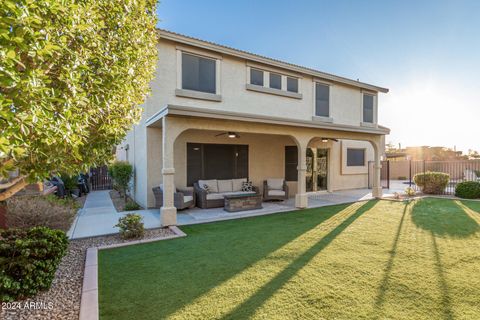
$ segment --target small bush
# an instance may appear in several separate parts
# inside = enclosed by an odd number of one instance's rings
[[[78,203],[74,200],[70,198],[61,199],[53,195],[46,196],[14,196],[7,200],[7,215],[6,213],[7,225],[11,228],[30,228],[40,226],[67,231],[70,227],[73,219],[79,207]]]
[[[411,196],[415,196],[416,193],[414,189],[410,187],[407,187],[405,190],[405,194],[410,197]]]
[[[427,172],[423,173],[419,173],[414,176],[414,180],[415,184],[419,186],[424,194],[442,194],[448,184],[449,180],[449,175],[445,173],[441,172]]]
[[[124,207],[124,211],[130,211],[139,210],[140,208],[140,207],[136,202],[132,201],[128,201],[125,205]]]
[[[477,177],[480,177],[480,170],[476,170],[474,171]]]
[[[72,176],[65,174],[61,174],[60,177],[64,183],[65,188],[71,193],[73,190],[78,189],[78,177],[76,176]]]
[[[455,194],[457,197],[469,199],[475,199],[480,198],[480,182],[472,181],[465,181],[456,185]]]
[[[128,185],[133,174],[133,168],[131,164],[125,161],[117,161],[108,167],[109,173],[111,176],[116,187],[123,193],[125,201],[127,201],[126,189],[128,189]]]
[[[398,180],[407,180],[407,177],[405,176],[400,176],[399,175]]]
[[[144,225],[142,221],[143,219],[141,215],[130,213],[120,218],[118,224],[114,226],[120,228],[120,234],[122,238],[126,239],[143,237],[144,233]]]
[[[37,227],[29,229],[16,229],[0,230],[0,301],[12,301],[33,296],[40,291],[50,288],[52,282],[57,268],[68,247],[68,239],[64,232],[43,227]]]

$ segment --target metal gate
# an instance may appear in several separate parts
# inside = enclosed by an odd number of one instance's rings
[[[381,161],[381,175],[380,180],[381,178],[381,184],[382,188],[390,189],[390,164],[388,160],[386,161]],[[369,161],[368,164],[368,188],[372,188],[373,187],[374,177],[374,161]]]
[[[90,171],[90,178],[91,186],[92,190],[105,190],[112,189],[112,180],[108,173],[108,168],[107,166],[103,166],[101,167],[95,168],[91,168]]]

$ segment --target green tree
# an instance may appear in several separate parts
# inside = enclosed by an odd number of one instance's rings
[[[114,183],[120,190],[123,194],[125,202],[127,201],[127,191],[129,183],[133,175],[133,168],[131,164],[125,161],[115,161],[109,168],[109,173],[113,179]]]
[[[20,189],[27,183],[40,181],[55,172],[76,173],[107,162],[113,157],[112,148],[123,139],[126,133],[139,118],[141,111],[140,107],[149,91],[149,84],[154,75],[157,56],[156,45],[156,0],[3,0],[0,5],[0,189],[9,189],[0,194],[0,201]],[[6,177],[13,171],[18,171],[18,178],[2,181],[1,177]]]

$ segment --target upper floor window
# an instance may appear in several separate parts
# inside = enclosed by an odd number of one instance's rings
[[[287,77],[287,91],[291,92],[298,93],[298,80],[297,78]]]
[[[191,90],[215,94],[216,92],[216,60],[185,53],[182,53],[182,89]]]
[[[279,74],[274,73],[270,72],[270,76],[269,80],[270,84],[270,88],[282,90],[282,76]]]
[[[374,121],[374,96],[369,94],[363,94],[363,122],[369,123],[373,123]]]
[[[365,149],[355,148],[348,148],[347,151],[347,166],[365,166]]]
[[[316,116],[325,117],[330,117],[330,109],[329,102],[330,90],[330,86],[325,84],[319,83],[317,82],[315,85],[315,114]]]
[[[251,68],[253,69],[250,69],[250,83],[256,85],[263,86],[264,84],[264,75],[263,71],[255,69]]]

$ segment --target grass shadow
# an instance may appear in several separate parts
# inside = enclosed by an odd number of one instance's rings
[[[364,204],[364,205],[357,209],[355,213],[350,216],[341,223],[300,256],[290,263],[285,269],[264,285],[244,302],[222,318],[223,319],[245,319],[249,318],[254,314],[255,310],[262,306],[266,300],[267,300],[296,274],[301,269],[305,266],[319,253],[326,247],[349,226],[363,214],[372,208],[378,201],[371,201]]]
[[[99,251],[99,296],[100,314],[103,318],[122,319],[135,319],[137,310],[141,309],[146,314],[155,314],[160,318],[165,318],[188,305],[193,301],[256,263],[278,249],[328,220],[349,209],[353,204],[344,204],[258,217],[218,222],[214,223],[181,227],[188,234],[187,238]],[[359,215],[362,211],[349,218],[337,229],[312,250],[319,251]],[[365,211],[374,205],[376,201],[364,203]],[[179,290],[179,286],[187,286],[185,290]],[[307,253],[302,259],[308,259]]]
[[[389,257],[381,283],[378,290],[377,296],[375,300],[374,311],[375,315],[372,317],[378,320],[380,311],[385,301],[386,292],[387,292],[392,271],[394,263],[395,256],[396,256],[402,228],[404,223],[408,207],[411,203],[406,203],[404,207],[403,211],[396,233],[392,246],[389,252]]]
[[[424,230],[428,231],[437,236],[445,237],[462,238],[468,237],[480,231],[480,226],[474,219],[467,214],[463,208],[453,201],[447,199],[443,200],[428,198],[424,198],[416,201],[412,209],[412,222],[418,227]]]

